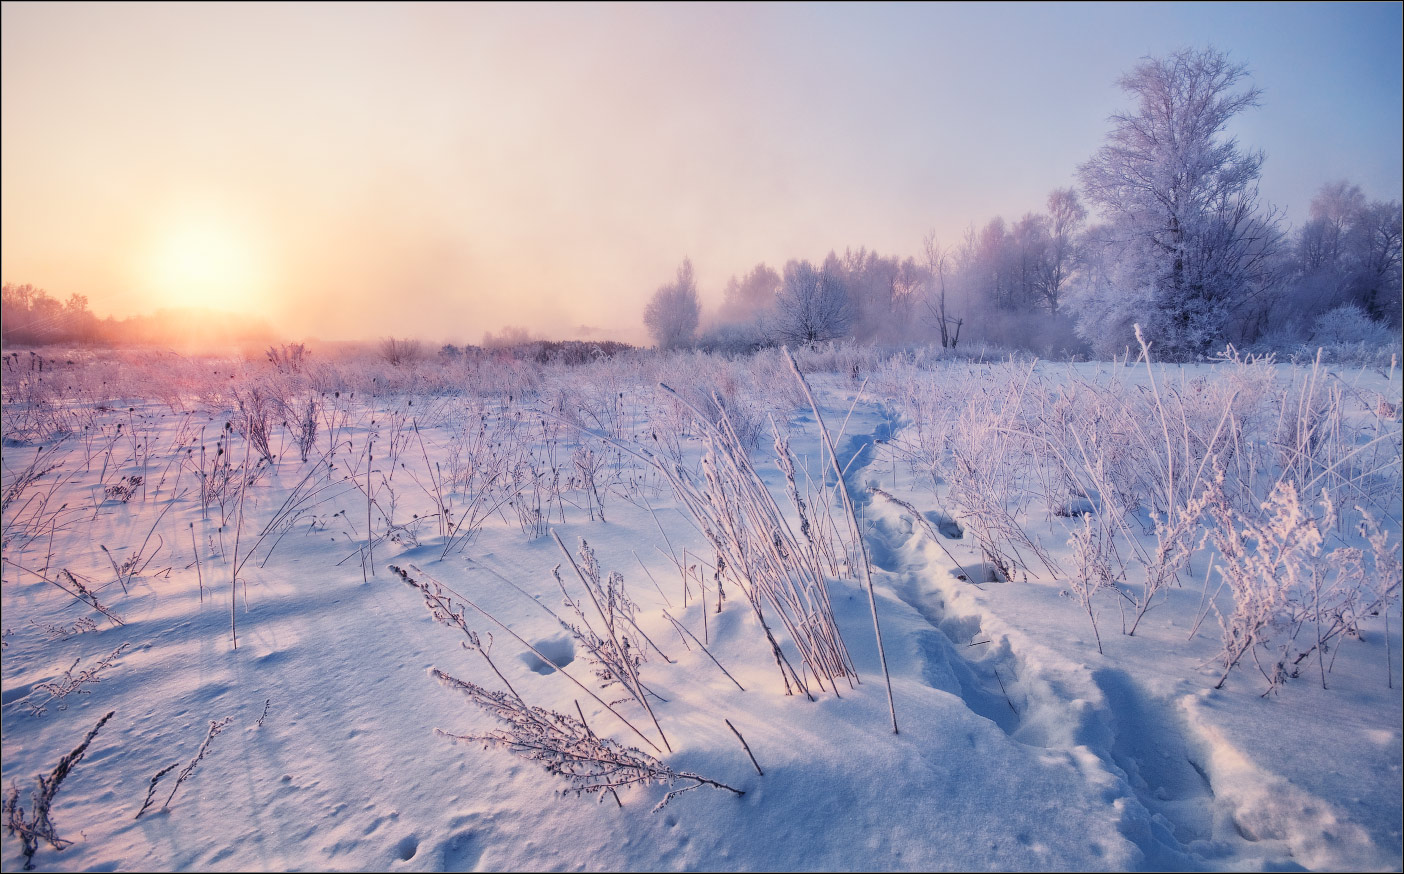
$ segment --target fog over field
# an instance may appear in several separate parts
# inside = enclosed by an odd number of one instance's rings
[[[4,870],[1399,870],[1404,864],[1404,547],[1404,376],[1401,335],[1402,8],[1397,4],[6,4],[0,34],[0,271],[0,838]]]
[[[791,261],[822,269],[833,253],[857,314],[841,336],[896,341],[940,339],[924,301],[946,288],[947,315],[965,319],[961,338],[1049,352],[1134,343],[1128,323],[1102,332],[1102,290],[1141,295],[1154,276],[1125,277],[1128,205],[1109,199],[1098,158],[1151,92],[1125,82],[1147,61],[1193,52],[1221,54],[1227,67],[1198,86],[1230,102],[1211,108],[1196,136],[1235,150],[1145,153],[1151,163],[1199,161],[1179,208],[1216,213],[1247,202],[1271,277],[1230,275],[1234,316],[1215,340],[1311,340],[1316,316],[1347,303],[1398,320],[1397,283],[1373,308],[1351,276],[1370,244],[1336,237],[1369,237],[1401,198],[1401,14],[1397,4],[697,5],[193,5],[7,3],[4,8],[1,120],[4,282],[41,288],[62,305],[78,294],[99,320],[194,307],[241,314],[284,341],[378,340],[386,335],[461,345],[513,328],[540,338],[657,342],[642,320],[649,299],[689,259],[701,307],[700,329],[730,343],[779,284],[746,283],[760,265],[783,278]],[[1213,169],[1245,169],[1207,199]],[[911,303],[911,311],[883,312],[877,296]]]

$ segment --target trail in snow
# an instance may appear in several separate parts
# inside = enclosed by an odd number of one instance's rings
[[[924,544],[931,532],[893,504],[874,497],[869,488],[886,475],[875,448],[890,439],[897,424],[868,403],[867,417],[877,419],[870,432],[847,436],[838,452],[848,489],[861,516],[877,580],[918,613],[932,628],[916,636],[922,678],[932,687],[959,697],[971,711],[995,723],[1012,741],[1066,754],[1091,784],[1104,788],[1107,803],[1125,808],[1121,832],[1144,853],[1146,868],[1213,869],[1229,859],[1255,858],[1269,868],[1329,864],[1339,851],[1366,864],[1387,858],[1358,826],[1339,822],[1328,805],[1287,784],[1280,787],[1305,814],[1298,828],[1283,828],[1276,816],[1247,808],[1263,802],[1260,792],[1245,799],[1242,791],[1216,792],[1211,759],[1228,755],[1261,782],[1274,780],[1237,755],[1224,751],[1225,741],[1190,720],[1183,701],[1164,699],[1148,689],[1126,670],[1109,665],[1092,669],[1058,654],[1051,645],[1009,628],[979,602],[965,596],[982,588],[961,578],[979,559],[952,560],[962,547],[947,524],[940,533],[946,544]],[[1244,823],[1255,817],[1271,824],[1263,830]],[[922,511],[928,520],[949,518],[935,511]],[[989,586],[1020,586],[1028,583],[985,583]],[[963,602],[951,610],[952,595]]]

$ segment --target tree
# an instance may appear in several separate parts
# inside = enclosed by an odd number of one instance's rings
[[[1370,318],[1379,321],[1392,321],[1397,324],[1400,317],[1401,205],[1399,201],[1386,202],[1376,201],[1368,204],[1361,210],[1349,236],[1349,248],[1354,260],[1354,273],[1349,289],[1353,301],[1359,304]]]
[[[933,229],[924,238],[924,255],[932,286],[926,299],[927,319],[939,328],[942,348],[956,349],[963,319],[954,317],[948,309],[948,278],[951,271],[950,249],[941,246]]]
[[[692,265],[689,259],[685,259],[678,269],[675,281],[660,287],[645,308],[644,321],[656,344],[662,348],[674,348],[686,345],[691,342],[697,328],[700,316],[700,307]]]
[[[1359,187],[1344,181],[1324,184],[1310,203],[1310,219],[1299,229],[1292,246],[1290,262],[1291,279],[1273,305],[1272,317],[1276,329],[1305,340],[1314,336],[1309,328],[1321,314],[1343,307],[1354,307],[1376,322],[1397,326],[1400,318],[1400,261],[1401,217],[1399,201],[1368,201]]]
[[[1232,310],[1272,283],[1272,257],[1280,239],[1276,214],[1258,205],[1257,183],[1264,158],[1261,152],[1246,152],[1223,130],[1238,113],[1259,105],[1260,89],[1235,90],[1248,71],[1213,49],[1180,50],[1167,58],[1147,58],[1118,84],[1138,101],[1136,111],[1112,116],[1113,127],[1104,146],[1078,170],[1085,192],[1107,219],[1104,257],[1113,292],[1140,298],[1149,306],[1138,318],[1163,355],[1186,358],[1202,354],[1222,338]],[[1088,339],[1104,337],[1107,327],[1103,314],[1086,307],[1085,299],[1079,327]],[[1113,346],[1130,338],[1115,337]]]
[[[717,323],[732,325],[759,321],[772,307],[782,283],[781,276],[774,270],[762,262],[757,264],[746,276],[740,278],[733,276],[724,289],[723,301],[717,316]]]
[[[379,351],[382,359],[392,366],[398,367],[411,365],[422,357],[423,348],[421,342],[416,339],[388,337],[380,341]]]
[[[1074,188],[1052,190],[1047,200],[1049,237],[1045,249],[1037,290],[1052,315],[1058,315],[1062,291],[1068,281],[1077,262],[1076,234],[1087,217],[1087,212],[1080,202]]]
[[[848,329],[856,340],[862,342],[898,342],[908,339],[912,333],[912,311],[926,279],[923,269],[911,258],[903,260],[895,256],[884,256],[860,246],[857,250],[849,249],[832,264],[826,263],[825,270],[836,271],[852,307],[852,318]]]
[[[46,291],[29,284],[4,283],[0,291],[0,323],[5,343],[35,344],[76,341],[93,342],[98,339],[99,321],[89,310],[87,296],[74,293],[64,303],[52,297]]]
[[[843,269],[836,256],[831,254],[822,268],[817,269],[808,261],[790,261],[784,268],[783,283],[777,298],[775,312],[768,327],[770,336],[779,343],[812,345],[845,336],[853,321],[853,307],[842,279]]]

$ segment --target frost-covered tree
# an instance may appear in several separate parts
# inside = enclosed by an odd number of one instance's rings
[[[4,283],[0,291],[0,324],[5,344],[17,343],[36,344],[73,341],[90,342],[98,339],[100,323],[89,310],[87,295],[73,293],[65,302],[52,297],[43,289],[29,284]]]
[[[1051,314],[1058,315],[1063,291],[1077,265],[1078,247],[1077,234],[1088,215],[1073,187],[1053,190],[1047,199],[1048,213],[1047,230],[1048,238],[1044,248],[1038,285],[1039,294]]]
[[[1289,279],[1269,303],[1271,312],[1263,317],[1272,326],[1264,330],[1273,342],[1315,341],[1314,319],[1329,311],[1345,308],[1360,312],[1382,326],[1398,329],[1400,321],[1401,268],[1401,209],[1399,201],[1369,201],[1359,187],[1343,180],[1323,185],[1311,202],[1309,219],[1295,235],[1285,262]]]
[[[716,323],[723,325],[736,325],[759,322],[773,306],[782,282],[780,274],[762,262],[757,264],[745,277],[733,276],[726,285],[721,306],[717,314]]]
[[[896,342],[908,339],[913,335],[913,313],[926,279],[924,269],[913,259],[882,255],[863,246],[856,250],[847,249],[834,265],[826,262],[825,269],[832,270],[836,267],[852,308],[852,322],[848,332],[859,342]]]
[[[923,250],[925,264],[930,283],[925,301],[926,320],[938,329],[942,348],[955,349],[959,342],[963,318],[954,314],[953,302],[949,293],[949,281],[953,270],[951,249],[941,245],[933,229],[924,237]]]
[[[1362,212],[1352,235],[1353,251],[1357,256],[1355,279],[1351,289],[1354,298],[1372,319],[1393,323],[1397,328],[1401,318],[1401,244],[1404,240],[1404,214],[1399,201],[1369,203]]]
[[[645,308],[644,322],[657,345],[662,348],[674,348],[686,345],[691,342],[698,325],[700,314],[700,304],[690,259],[685,259],[678,269],[675,281],[660,287]]]
[[[767,326],[767,332],[775,342],[797,345],[818,343],[846,336],[854,320],[854,308],[843,282],[843,267],[832,253],[822,267],[817,269],[808,261],[789,261],[784,268],[782,288],[777,296],[775,311]]]
[[[1086,196],[1100,209],[1106,222],[1095,242],[1102,247],[1103,285],[1079,299],[1079,328],[1087,340],[1117,347],[1131,337],[1109,337],[1105,306],[1119,296],[1132,297],[1143,310],[1138,318],[1162,355],[1191,358],[1223,340],[1233,309],[1262,291],[1272,280],[1273,253],[1280,239],[1276,213],[1259,206],[1257,186],[1264,154],[1245,150],[1224,130],[1236,115],[1259,104],[1259,88],[1238,89],[1247,69],[1212,48],[1181,50],[1165,58],[1147,58],[1118,84],[1137,101],[1135,110],[1114,115],[1105,145],[1078,170]]]

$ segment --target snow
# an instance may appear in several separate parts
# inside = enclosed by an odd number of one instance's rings
[[[478,410],[551,424],[578,398],[618,396],[620,433],[633,438],[659,427],[668,403],[647,366],[622,366],[543,376],[540,390],[506,396],[385,393],[335,399],[349,415],[322,487],[285,534],[256,538],[310,470],[284,435],[276,464],[247,491],[241,508],[203,508],[194,486],[202,425],[207,451],[236,409],[227,399],[116,398],[87,431],[60,444],[63,462],[7,507],[3,578],[3,781],[29,809],[29,792],[107,711],[116,711],[53,797],[53,827],[72,844],[59,852],[41,841],[33,863],[51,870],[1147,870],[1401,869],[1401,626],[1398,602],[1331,650],[1325,690],[1315,663],[1270,695],[1253,669],[1239,670],[1218,690],[1220,635],[1212,614],[1191,634],[1204,605],[1202,560],[1150,610],[1133,637],[1122,633],[1114,594],[1096,594],[1102,651],[1066,577],[1015,574],[1012,582],[969,582],[957,576],[984,563],[970,536],[952,538],[951,512],[929,477],[889,451],[909,424],[880,376],[862,393],[847,371],[809,374],[839,448],[872,562],[875,597],[900,733],[894,735],[867,591],[842,573],[827,580],[835,619],[862,682],[789,696],[752,609],[734,583],[717,614],[711,548],[663,477],[623,458],[603,489],[605,522],[577,489],[548,524],[573,553],[585,538],[605,573],[622,572],[642,630],[673,662],[651,653],[639,671],[671,753],[642,709],[616,685],[600,691],[584,650],[544,607],[567,619],[553,567],[578,598],[583,591],[552,536],[529,537],[506,506],[447,556],[433,514],[431,470],[448,470],[453,436]],[[527,703],[584,719],[594,732],[746,793],[700,787],[651,812],[669,790],[660,784],[577,798],[565,781],[501,748],[445,738],[500,728],[431,669],[498,690],[502,686],[458,631],[436,620],[390,565],[421,581],[436,580],[487,611],[463,610],[500,671]],[[772,369],[746,397],[768,398],[816,489],[825,466],[813,417]],[[1144,385],[1144,369],[1039,363],[1033,370],[1046,387],[1112,376]],[[1071,520],[1027,510],[1024,527],[1067,569]],[[999,369],[954,361],[900,377],[941,379],[955,391],[997,382]],[[374,437],[374,529],[381,535],[392,494],[401,535],[366,551],[367,509],[364,449]],[[1334,377],[1363,395],[1399,396],[1399,374],[1337,373]],[[124,646],[92,683],[54,700],[39,686],[76,674]],[[62,568],[84,578],[121,625],[57,588]],[[785,484],[765,436],[751,457],[782,506]],[[529,642],[637,726],[647,741],[513,638]],[[5,486],[41,451],[34,444],[5,444]],[[17,537],[31,502],[53,488],[41,536]],[[233,718],[164,808],[163,804],[215,721]],[[867,491],[876,484],[942,527],[938,543],[904,507]],[[103,548],[120,564],[141,548],[154,531],[125,592]],[[138,474],[145,482],[127,501],[105,496],[105,486]],[[742,687],[671,626],[664,610],[688,627]],[[559,453],[567,479],[579,433],[561,427]],[[698,464],[697,426],[681,428],[684,465]],[[1225,364],[1163,377],[1227,380]],[[6,870],[25,864],[19,838],[5,835]],[[672,558],[700,565],[687,597]],[[170,764],[147,811],[136,818],[153,775]],[[235,384],[253,386],[269,367],[246,364]],[[519,432],[541,452],[554,425]],[[1397,544],[1401,514],[1396,497],[1388,527]],[[765,775],[758,775],[727,719],[744,738]],[[238,433],[227,444],[236,465],[246,449]],[[700,366],[681,358],[673,382]],[[1396,441],[1398,421],[1373,424]],[[385,463],[399,434],[398,469]],[[405,426],[417,419],[425,449]],[[1279,385],[1301,379],[1280,366]]]

